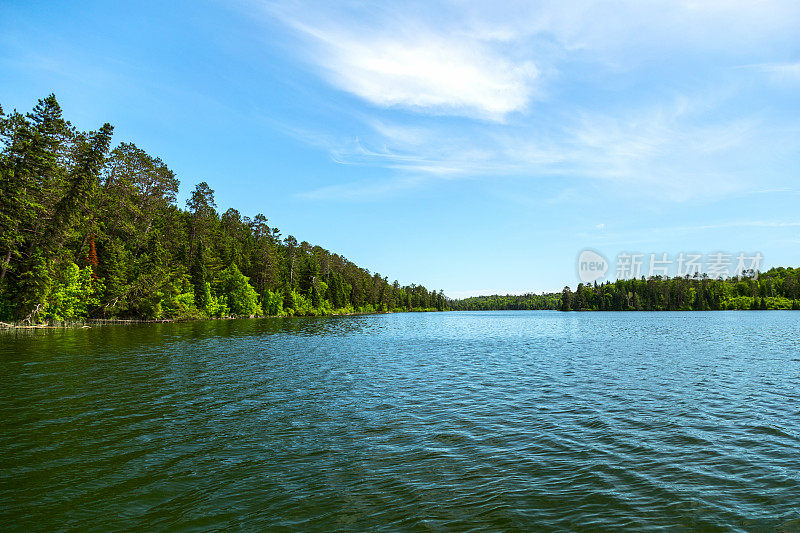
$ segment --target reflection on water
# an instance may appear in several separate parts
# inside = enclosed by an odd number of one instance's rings
[[[307,530],[615,530],[619,529],[790,530],[800,525],[800,312],[620,313],[495,312],[410,314],[321,318],[241,320],[97,327],[83,330],[43,330],[0,334],[0,399],[2,462],[0,473],[0,516],[5,530],[223,528]]]

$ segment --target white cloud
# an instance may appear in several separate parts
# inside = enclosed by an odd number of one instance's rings
[[[773,76],[800,77],[799,64],[766,62],[798,43],[796,28],[800,25],[800,3],[788,0],[655,0],[500,2],[469,1],[421,2],[408,0],[375,4],[345,2],[311,8],[303,3],[271,3],[270,14],[295,31],[295,52],[326,82],[359,99],[350,107],[360,126],[346,132],[328,123],[327,148],[337,163],[395,169],[395,182],[339,184],[303,194],[308,198],[370,198],[416,187],[430,179],[556,176],[615,184],[621,189],[675,201],[740,193],[773,186],[794,185],[786,174],[770,175],[770,169],[784,166],[798,153],[797,126],[788,116],[783,122],[735,97],[738,85],[725,78],[733,65],[752,64]],[[635,102],[612,95],[627,90]],[[645,63],[647,72],[636,72]]]
[[[532,99],[542,91],[543,73],[556,72],[564,59],[577,53],[619,66],[658,54],[669,55],[690,51],[693,56],[709,51],[752,55],[766,49],[784,49],[787,44],[796,43],[796,30],[800,23],[800,4],[794,0],[626,0],[606,1],[592,0],[520,2],[450,1],[439,2],[406,0],[402,2],[312,4],[287,0],[267,4],[269,14],[295,30],[299,39],[292,47],[332,84],[377,106],[409,108],[427,113],[446,114],[501,120],[510,113],[527,110]]]
[[[542,70],[577,49],[603,55],[614,53],[613,62],[636,55],[650,56],[655,49],[671,54],[680,49],[699,54],[709,50],[731,53],[752,52],[796,42],[796,29],[800,23],[800,3],[793,0],[622,0],[610,1],[588,0],[543,0],[536,2],[486,2],[481,0],[452,2],[413,1],[372,3],[346,2],[311,4],[291,0],[265,3],[268,13],[297,32],[296,52],[321,71],[331,83],[378,106],[403,106],[421,110],[499,118],[510,112],[524,110],[537,88],[535,83]]]
[[[429,113],[459,115],[501,121],[508,113],[524,111],[530,101],[538,71],[532,60],[517,61],[504,57],[486,44],[473,39],[446,35],[423,29],[399,31],[371,31],[358,27],[319,27],[294,21],[293,26],[311,40],[310,56],[330,83],[377,106],[408,108]]]

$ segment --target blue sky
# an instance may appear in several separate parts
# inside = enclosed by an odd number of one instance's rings
[[[585,2],[193,2],[36,2],[7,0],[0,5],[0,102],[5,109],[31,110],[37,99],[54,91],[71,121],[84,130],[111,121],[117,142],[130,141],[167,162],[181,178],[181,203],[196,182],[208,181],[222,210],[232,206],[249,216],[262,212],[284,233],[323,246],[391,279],[421,283],[456,297],[472,294],[554,290],[577,284],[576,257],[588,247],[613,260],[620,253],[762,253],[765,266],[800,266],[800,3],[793,1],[698,0]]]

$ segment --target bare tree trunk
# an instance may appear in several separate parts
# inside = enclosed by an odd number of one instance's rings
[[[0,286],[2,286],[7,270],[8,267],[10,263],[11,253],[11,252],[10,248],[7,252],[4,262],[3,261],[2,271],[0,271]]]

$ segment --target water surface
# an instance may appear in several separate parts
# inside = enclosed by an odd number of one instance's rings
[[[635,313],[463,312],[296,319],[269,319],[101,327],[0,335],[0,521],[4,530],[211,530],[416,531],[647,530],[768,531],[800,529],[800,312]]]

